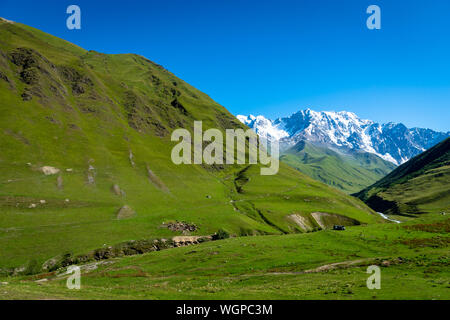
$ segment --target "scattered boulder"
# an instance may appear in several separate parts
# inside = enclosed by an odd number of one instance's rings
[[[46,200],[40,200],[41,205],[42,204],[46,204]]]
[[[390,261],[386,260],[382,262],[382,266],[385,267],[389,267],[391,265]]]
[[[26,269],[26,267],[24,266],[19,266],[21,267],[17,267],[13,269],[12,275],[15,276],[22,274]]]
[[[40,172],[41,171],[46,175],[51,175],[58,174],[60,171],[60,169],[54,167],[48,166],[44,166],[40,168]]]
[[[166,223],[168,224],[163,223],[163,226],[167,227],[170,230],[174,232],[180,231],[183,232],[187,231],[188,232],[193,232],[197,230],[199,228],[194,224],[185,222],[175,221],[176,222],[172,222]]]
[[[36,208],[37,206],[37,205],[33,203],[31,204],[30,204],[28,208],[32,209],[30,208]]]
[[[61,260],[61,256],[57,256],[57,257],[52,258],[44,262],[43,266],[42,264],[42,269],[46,271],[50,271],[55,269],[55,267],[59,264]]]
[[[117,214],[117,219],[119,220],[131,218],[135,216],[136,214],[136,212],[131,208],[127,205],[123,205],[125,206],[121,207]]]
[[[73,257],[71,253],[66,253],[54,257],[44,262],[42,266],[42,270],[50,272],[53,271],[57,270],[59,268],[68,266],[74,263],[74,261]]]
[[[109,259],[115,256],[114,252],[113,251],[113,247],[109,246],[108,247],[95,250],[93,254],[95,260],[100,260]]]

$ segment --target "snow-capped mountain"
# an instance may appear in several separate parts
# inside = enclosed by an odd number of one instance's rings
[[[289,137],[289,134],[284,130],[279,128],[280,124],[275,125],[273,121],[265,118],[264,116],[257,116],[249,115],[248,117],[240,115],[236,117],[243,123],[254,130],[260,137],[265,138],[269,140],[276,139],[274,140],[279,140],[283,138]]]
[[[433,146],[450,136],[450,132],[437,132],[430,129],[416,128],[408,128],[400,123],[392,123],[380,124],[370,120],[361,119],[354,113],[345,111],[337,112],[331,112],[325,111],[317,112],[307,108],[288,117],[271,120],[261,116],[236,116],[240,121],[250,127],[260,136],[269,139],[279,140],[283,150],[303,140],[329,145],[334,147],[364,151],[375,154],[386,160],[398,165],[403,163],[418,154]]]

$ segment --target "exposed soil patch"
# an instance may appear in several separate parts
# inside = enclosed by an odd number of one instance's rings
[[[411,239],[398,241],[401,243],[405,245],[407,245],[411,248],[422,248],[426,247],[439,248],[448,247],[450,244],[450,237],[433,237],[433,238]]]
[[[124,207],[121,207],[117,214],[117,218],[118,220],[127,219],[134,217],[136,214],[136,212],[130,207],[126,205],[122,206]]]
[[[30,141],[23,135],[21,131],[17,132],[14,132],[8,129],[3,131],[5,132],[4,133],[27,145],[30,145]]]
[[[299,214],[292,214],[287,217],[302,229],[302,230],[306,232],[311,231],[313,230],[308,219],[304,217]]]
[[[343,225],[345,226],[360,225],[360,222],[356,220],[342,215],[331,213],[318,212],[314,212],[310,214],[320,227],[322,229],[332,228],[334,224],[335,225]]]
[[[433,223],[431,224],[417,224],[409,226],[410,225],[403,226],[403,228],[410,230],[421,231],[435,233],[450,233],[450,219],[445,220],[447,221]]]
[[[150,168],[147,163],[146,167],[149,180],[159,189],[164,192],[169,192],[169,190],[165,184],[162,181]]]

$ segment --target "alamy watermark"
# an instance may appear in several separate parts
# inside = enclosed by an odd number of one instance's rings
[[[68,289],[74,289],[79,290],[81,287],[81,272],[80,267],[76,266],[72,265],[74,266],[69,266],[67,270],[67,274],[71,274],[68,278],[66,282],[66,285]]]
[[[69,30],[81,30],[81,8],[77,5],[69,5],[66,10],[66,13],[71,15],[66,19],[66,25]],[[381,28],[381,8],[377,5],[371,5],[366,9],[366,13],[371,15],[367,18],[366,25],[369,30],[375,30],[373,29],[380,30]]]
[[[366,13],[370,15],[366,22],[367,28],[370,30],[375,30],[373,29],[380,30],[381,28],[381,10],[379,6],[375,5],[371,5],[367,8]]]
[[[371,274],[368,278],[366,282],[367,288],[370,290],[377,289],[381,289],[381,272],[380,267],[375,265],[372,265],[368,267],[366,273]]]
[[[192,141],[191,133],[185,129],[175,129],[171,136],[171,141],[180,141],[172,150],[171,155],[172,162],[176,164],[206,164],[210,165],[217,164],[257,164],[259,163],[269,167],[262,167],[260,171],[260,175],[273,175],[277,173],[279,169],[279,144],[277,140],[270,140],[270,148],[268,145],[267,140],[259,138],[256,133],[249,129],[245,131],[242,129],[225,129],[226,136],[224,141],[223,132],[218,129],[209,129],[203,132],[203,126],[202,121],[194,121],[194,136]],[[204,142],[208,144],[203,148]],[[225,153],[224,150],[224,143],[225,141]],[[192,145],[194,149],[192,153]]]
[[[73,30],[75,29],[80,30],[81,28],[81,10],[79,6],[75,5],[71,5],[67,7],[66,12],[66,13],[71,15],[66,19],[66,25],[69,30]]]

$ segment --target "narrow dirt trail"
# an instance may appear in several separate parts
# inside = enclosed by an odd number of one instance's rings
[[[326,264],[315,268],[302,271],[294,272],[269,272],[257,274],[244,274],[239,276],[242,277],[266,276],[288,275],[297,275],[313,273],[327,272],[328,271],[340,268],[341,269],[347,268],[358,265],[364,263],[376,260],[378,258],[365,258],[363,259],[351,260]]]

